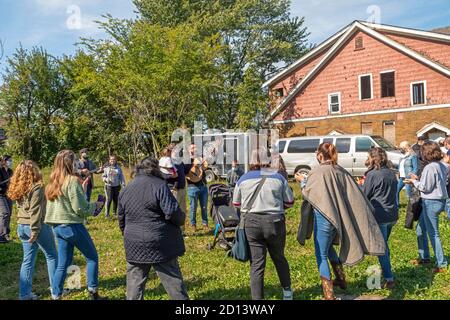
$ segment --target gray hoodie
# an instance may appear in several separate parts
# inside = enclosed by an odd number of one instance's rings
[[[447,177],[447,168],[443,163],[439,162],[432,162],[427,165],[424,168],[419,181],[415,180],[414,185],[421,193],[421,198],[431,200],[440,200],[448,198],[446,183]]]

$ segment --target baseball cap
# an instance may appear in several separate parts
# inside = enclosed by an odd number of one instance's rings
[[[173,168],[173,163],[170,158],[171,157],[162,157],[159,161],[159,166],[163,168]]]

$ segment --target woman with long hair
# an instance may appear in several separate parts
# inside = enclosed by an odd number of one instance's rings
[[[413,184],[420,192],[422,200],[422,211],[420,215],[416,230],[418,244],[419,258],[412,262],[417,265],[430,264],[430,255],[428,241],[429,237],[436,259],[436,265],[433,272],[437,273],[444,272],[447,267],[448,263],[444,253],[439,231],[439,214],[444,210],[446,199],[448,198],[446,182],[447,178],[447,169],[445,164],[441,162],[443,156],[440,147],[436,142],[428,141],[421,146],[421,154],[424,160],[428,163],[424,168],[420,177],[414,174],[410,174],[411,179],[404,182],[406,183]]]
[[[286,234],[285,209],[292,207],[294,202],[294,197],[286,179],[279,173],[277,169],[271,168],[271,159],[267,149],[262,148],[252,151],[250,165],[250,171],[242,176],[236,184],[233,196],[233,205],[240,209],[244,227],[250,250],[250,283],[252,300],[264,300],[264,274],[266,265],[267,253],[268,252],[275,266],[282,289],[284,300],[293,300],[293,293],[291,286],[291,281],[289,264],[285,256]]]
[[[94,244],[88,232],[83,223],[87,216],[99,213],[104,204],[103,202],[89,203],[86,199],[81,185],[76,174],[75,153],[70,150],[63,150],[58,153],[54,161],[54,165],[51,173],[49,183],[46,188],[45,193],[47,200],[47,206],[45,222],[52,225],[54,233],[58,243],[58,265],[53,278],[52,287],[52,299],[60,299],[62,295],[64,282],[67,275],[67,269],[70,265],[72,261],[75,247],[84,255],[87,261],[87,282],[89,294],[91,299],[96,300],[100,299],[98,292],[98,255]]]
[[[171,192],[159,169],[159,164],[157,160],[148,156],[137,165],[133,174],[133,180],[124,188],[119,197],[119,206],[118,213],[119,225],[123,235],[127,267],[127,300],[143,300],[146,283],[151,269],[155,270],[161,282],[171,299],[178,300],[185,300],[189,299],[177,258],[185,253],[185,247],[181,229],[185,220],[185,214],[180,208],[176,199]]]
[[[365,175],[365,181],[363,187],[363,191],[375,209],[374,214],[375,218],[379,225],[386,244],[386,253],[382,256],[377,256],[380,263],[384,279],[383,287],[389,289],[394,289],[394,277],[392,271],[389,246],[388,241],[393,227],[398,219],[398,203],[396,199],[398,181],[396,175],[388,166],[389,163],[386,151],[381,148],[377,147],[371,149],[368,153],[368,158],[366,162],[368,169]]]
[[[43,252],[46,258],[50,287],[57,264],[57,252],[54,237],[50,226],[44,223],[46,208],[46,202],[41,172],[38,167],[33,161],[25,160],[18,165],[12,177],[7,194],[8,198],[16,202],[18,210],[17,231],[18,236],[22,243],[23,249],[23,258],[20,271],[19,286],[19,300],[34,300],[38,298],[32,291],[32,282],[37,253],[40,248]]]
[[[343,265],[354,265],[363,260],[364,254],[379,255],[385,255],[385,243],[377,223],[372,213],[373,209],[370,203],[352,177],[347,171],[337,164],[338,160],[338,154],[334,145],[330,143],[323,143],[317,148],[316,155],[319,165],[313,168],[307,178],[299,172],[294,176],[301,185],[303,198],[300,227],[298,233],[298,242],[304,246],[306,239],[309,239],[314,231],[314,242],[316,259],[322,283],[322,287],[325,300],[335,300],[333,285],[338,286],[342,289],[346,289],[347,285],[344,272]],[[336,278],[333,283],[328,261],[330,261]],[[332,246],[340,244],[340,251],[339,256]]]

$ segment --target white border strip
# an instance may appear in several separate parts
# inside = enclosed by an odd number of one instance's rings
[[[307,62],[317,54],[328,48],[332,42],[336,41],[350,26],[348,26],[315,48],[310,51],[305,55],[301,58],[283,70],[272,77],[263,84],[262,87],[263,88],[267,87],[280,78],[291,72],[303,63]]]
[[[287,104],[297,93],[317,72],[321,70],[322,66],[329,61],[329,60],[340,47],[356,29],[358,29],[386,44],[422,63],[443,74],[450,77],[450,70],[442,66],[410,49],[387,37],[359,22],[355,22],[351,27],[349,27],[342,37],[337,41],[318,64],[296,85],[280,103],[280,104],[273,109],[265,120],[267,122],[274,118],[278,113],[282,111]]]
[[[302,122],[313,121],[333,119],[351,117],[362,116],[393,113],[410,112],[416,111],[436,109],[443,108],[450,108],[450,104],[442,104],[440,105],[435,105],[415,107],[410,107],[395,109],[384,110],[365,112],[348,114],[344,114],[332,116],[326,116],[309,118],[299,119],[285,120],[271,121],[270,124],[282,124]]]
[[[435,39],[450,42],[450,35],[447,35],[436,32],[432,32],[413,29],[404,28],[400,27],[386,25],[364,22],[360,21],[360,23],[370,28],[398,34],[403,35],[413,35],[418,37],[430,39]]]

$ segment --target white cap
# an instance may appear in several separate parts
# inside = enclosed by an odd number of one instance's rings
[[[159,166],[163,168],[174,168],[173,163],[170,157],[162,157],[159,161]]]

